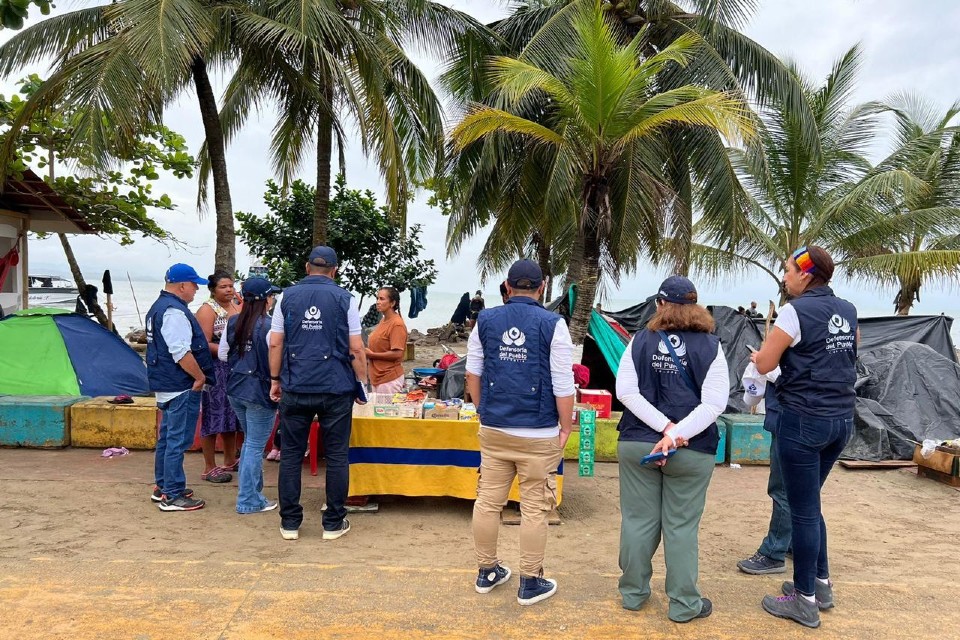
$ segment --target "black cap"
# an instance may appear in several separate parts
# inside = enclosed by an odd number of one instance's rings
[[[509,269],[507,279],[509,284],[512,288],[524,290],[537,290],[543,281],[543,276],[542,271],[537,263],[528,259],[516,261]]]
[[[312,265],[322,267],[333,267],[338,265],[338,258],[335,250],[327,246],[320,245],[313,248],[309,256],[308,260]]]
[[[684,276],[676,275],[669,277],[662,282],[656,295],[657,299],[677,304],[692,304],[696,302],[696,289],[692,282]],[[687,297],[690,293],[694,294],[693,299]]]

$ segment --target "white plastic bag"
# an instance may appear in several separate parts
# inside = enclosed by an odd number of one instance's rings
[[[937,446],[939,445],[939,441],[930,439],[925,439],[922,444],[921,451],[921,456],[925,459],[929,459],[933,454],[936,450]]]

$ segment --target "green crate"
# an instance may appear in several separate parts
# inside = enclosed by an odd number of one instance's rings
[[[765,415],[737,414],[722,414],[720,418],[720,424],[726,424],[726,443],[728,455],[727,463],[767,465],[770,463],[771,434],[763,429]]]

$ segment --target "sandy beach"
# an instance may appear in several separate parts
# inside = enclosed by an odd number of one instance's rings
[[[566,477],[560,525],[551,527],[545,570],[559,581],[559,595],[539,606],[520,608],[516,602],[516,580],[486,596],[475,594],[469,500],[381,497],[379,513],[351,515],[352,532],[334,543],[319,540],[322,476],[303,475],[306,517],[299,542],[285,542],[279,537],[277,513],[240,516],[233,512],[237,483],[215,486],[200,482],[201,455],[187,454],[188,479],[208,506],[197,513],[165,514],[148,501],[153,453],[139,451],[118,459],[100,459],[99,451],[78,449],[51,451],[0,449],[0,478],[5,489],[0,536],[0,637],[24,639],[148,638],[153,639],[347,638],[360,637],[401,638],[676,638],[802,638],[956,638],[956,533],[960,528],[960,492],[901,470],[851,471],[837,467],[824,488],[824,512],[831,528],[831,575],[836,584],[837,608],[824,614],[817,633],[766,615],[758,605],[763,594],[776,592],[789,574],[753,578],[737,571],[735,561],[753,553],[768,525],[767,467],[716,468],[700,534],[700,587],[716,608],[711,618],[682,626],[666,620],[662,553],[655,557],[654,595],[639,613],[621,609],[616,586],[619,519],[617,465],[600,463],[595,478]],[[517,527],[501,529],[501,560],[515,566],[518,558]],[[266,494],[275,498],[277,465],[266,463]]]

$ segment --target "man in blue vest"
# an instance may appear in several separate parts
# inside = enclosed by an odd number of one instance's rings
[[[146,360],[150,390],[156,393],[157,407],[163,411],[155,454],[155,487],[151,497],[162,511],[190,511],[202,508],[205,501],[193,498],[193,491],[187,487],[183,465],[184,453],[194,440],[195,426],[199,417],[201,392],[205,384],[215,384],[213,361],[204,333],[187,304],[193,301],[200,285],[207,285],[207,280],[199,276],[193,267],[185,264],[174,264],[165,273],[165,288],[148,312],[146,319],[147,353]]]
[[[556,506],[556,475],[571,428],[574,393],[571,338],[562,317],[544,309],[539,301],[544,289],[542,270],[534,261],[521,260],[511,265],[507,280],[509,299],[506,305],[481,311],[469,339],[465,383],[472,398],[479,400],[481,468],[473,517],[473,529],[479,572],[475,586],[477,593],[486,593],[509,580],[512,571],[498,561],[497,550],[500,516],[514,478],[519,476],[521,517],[519,605],[530,605],[551,597],[557,591],[557,581],[543,578],[542,567],[548,530],[547,516]]]
[[[306,277],[297,284],[286,289],[280,303],[275,306],[271,327],[270,353],[271,398],[280,403],[282,449],[278,485],[281,521],[280,530],[284,540],[297,540],[303,518],[303,509],[300,503],[302,461],[306,448],[311,423],[316,415],[320,425],[326,462],[326,510],[323,515],[323,540],[334,540],[349,532],[350,522],[345,518],[349,479],[348,456],[353,402],[363,403],[361,380],[367,380],[367,368],[359,315],[351,294],[334,283],[338,262],[336,251],[326,246],[317,246],[312,250],[306,263]]]

